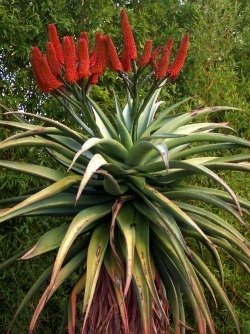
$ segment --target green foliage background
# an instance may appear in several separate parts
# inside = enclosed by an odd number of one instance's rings
[[[191,46],[187,63],[183,72],[177,82],[163,92],[162,98],[168,105],[186,96],[193,96],[192,102],[187,108],[208,105],[228,105],[240,108],[244,111],[226,113],[212,116],[213,121],[228,121],[241,137],[249,137],[249,82],[248,78],[249,64],[249,44],[250,35],[249,28],[250,6],[245,0],[132,0],[115,1],[111,0],[56,0],[31,1],[21,0],[1,0],[0,5],[0,17],[1,21],[0,40],[1,49],[0,60],[0,77],[1,103],[13,109],[21,109],[31,112],[43,112],[54,118],[64,119],[67,124],[72,120],[50,99],[40,94],[35,87],[30,67],[29,56],[31,45],[37,45],[44,50],[47,23],[56,23],[61,35],[74,34],[78,35],[81,31],[90,31],[92,39],[95,31],[100,30],[113,36],[117,44],[121,43],[119,25],[119,8],[127,7],[138,45],[141,49],[145,38],[153,38],[155,45],[162,43],[171,35],[175,40],[177,47],[183,33],[188,32],[191,37]],[[18,264],[0,273],[0,332],[4,331],[14,310],[37,276],[46,266],[50,255],[41,259]],[[50,226],[59,224],[57,219],[30,219],[15,219],[0,227],[0,258],[5,259],[28,247],[38,239],[42,232],[46,232]],[[246,334],[250,332],[249,308],[250,297],[247,293],[248,280],[230,260],[226,258],[226,288],[239,316],[242,332]],[[26,192],[30,189],[41,185],[39,181],[31,177],[0,169],[0,199]],[[54,333],[53,328],[57,328],[62,307],[62,299],[68,287],[64,286],[60,294],[51,301],[41,320],[38,333]],[[33,163],[36,155],[36,162],[48,165],[52,163],[36,149],[8,151],[0,154],[0,160],[10,156],[14,160],[28,160]],[[250,184],[243,173],[231,173],[226,176],[227,180],[238,194],[247,197],[250,192]],[[234,333],[234,327],[223,308],[220,312],[213,310],[221,333]],[[21,334],[26,332],[28,320],[35,305],[35,300],[19,319],[13,333]],[[105,104],[105,108],[113,108],[108,89],[98,88],[99,103]],[[0,140],[11,134],[8,128],[0,131]],[[109,84],[110,78],[104,77],[105,84]],[[122,89],[117,85],[116,90]]]

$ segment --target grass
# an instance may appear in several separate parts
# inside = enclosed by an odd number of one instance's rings
[[[53,259],[53,255],[46,255],[27,261],[17,261],[11,266],[5,269],[1,275],[1,289],[2,295],[0,298],[0,332],[4,333],[17,307],[33,283],[38,277],[51,263]],[[4,226],[1,226],[0,233],[1,242],[0,243],[0,253],[1,259],[5,259],[33,245],[38,240],[41,235],[47,231],[50,224],[56,225],[55,221],[40,219],[30,218],[28,219],[16,219],[9,222]],[[61,313],[61,296],[57,296],[48,306],[42,316],[40,322],[40,333],[50,333],[52,329],[58,328],[59,321],[58,317]],[[36,305],[36,298],[33,299],[18,318],[13,329],[13,334],[26,333],[28,324]]]

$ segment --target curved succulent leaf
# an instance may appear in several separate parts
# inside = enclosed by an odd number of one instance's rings
[[[149,228],[149,221],[143,215],[136,211],[135,215],[136,237],[136,242],[135,244],[138,255],[140,262],[142,271],[152,297],[154,301],[157,305],[161,311],[161,315],[167,319],[156,289],[154,282],[154,275],[153,270],[152,259],[150,255],[149,244],[150,233]]]
[[[141,113],[138,119],[137,128],[137,138],[141,138],[140,137],[145,131],[152,122],[154,117],[155,113],[160,105],[164,102],[162,101],[160,101],[156,102],[158,97],[161,90],[161,88],[159,88],[155,90],[148,102]]]
[[[117,134],[112,124],[104,113],[101,109],[95,102],[95,101],[90,98],[89,95],[86,95],[86,97],[93,109],[99,117],[101,120],[106,129],[106,130],[109,134],[111,138],[118,140],[119,139]]]
[[[120,138],[120,140],[124,147],[129,151],[130,151],[133,146],[133,142],[129,132],[128,131],[126,127],[123,123],[118,120],[117,123],[117,128]]]
[[[165,125],[164,119],[167,115],[177,108],[191,99],[192,98],[187,98],[183,100],[172,105],[166,109],[161,112],[156,118],[148,127],[144,132],[142,137],[148,136],[149,134],[158,128],[160,128],[164,123]],[[176,117],[175,115],[174,118]]]
[[[36,176],[53,181],[58,181],[64,177],[66,176],[66,174],[62,172],[48,167],[32,164],[25,163],[16,161],[12,161],[0,160],[0,166],[6,168]]]
[[[129,334],[129,327],[127,311],[125,303],[125,301],[123,293],[123,288],[122,284],[124,280],[124,273],[121,269],[119,265],[117,263],[115,259],[111,254],[111,252],[106,252],[104,260],[105,267],[107,270],[109,275],[113,282],[113,285],[117,299],[118,304],[122,321],[124,328],[124,332],[125,334]]]
[[[57,256],[54,263],[53,272],[51,278],[50,284],[50,288],[52,288],[65,257],[74,241],[80,233],[82,233],[88,229],[94,223],[100,219],[105,216],[111,211],[112,205],[111,203],[105,204],[96,205],[81,211],[77,214],[71,223],[62,242],[58,251]]]
[[[200,115],[203,115],[208,114],[212,112],[215,112],[227,110],[238,110],[240,109],[230,107],[222,106],[217,106],[215,107],[207,107],[200,109],[194,110],[190,112],[186,113],[183,114],[174,118],[173,120],[166,123],[159,129],[155,132],[155,134],[166,133],[170,132],[171,133],[181,126],[186,124],[190,122]]]
[[[128,96],[128,102],[125,106],[122,112],[122,114],[124,119],[125,125],[129,132],[131,131],[132,124],[131,113],[131,106],[133,101],[132,100],[130,96]]]
[[[59,135],[63,133],[54,127],[47,127],[37,126],[33,125],[33,126],[29,124],[31,128],[32,129],[23,132],[17,133],[5,139],[3,142],[6,142],[10,140],[14,140],[16,139],[28,137],[40,136]],[[21,127],[25,129],[25,122],[23,127]],[[10,122],[5,122],[8,123],[12,123]],[[17,126],[16,126],[17,128],[19,127]],[[14,123],[16,122],[11,122]],[[1,121],[0,123],[1,125]]]
[[[195,200],[199,201],[215,206],[224,210],[234,216],[237,220],[243,224],[244,224],[244,222],[239,214],[235,211],[233,207],[226,202],[217,197],[216,196],[196,191],[189,191],[188,193],[185,191],[181,191],[177,190],[179,191],[172,191],[164,192],[168,198],[176,200],[182,199],[191,200]]]
[[[155,150],[160,154],[162,159],[165,166],[165,169],[168,170],[168,164],[169,166],[168,157],[168,150],[167,146],[163,143],[163,144],[156,145],[147,141],[139,141],[134,145],[133,149],[129,152],[129,158],[124,162],[130,166],[135,166],[143,164],[146,159],[148,154],[153,150]]]
[[[115,196],[119,196],[124,194],[128,189],[128,187],[123,185],[119,185],[119,184],[116,180],[111,174],[104,170],[100,170],[95,173],[102,175],[104,179],[103,184],[103,186],[107,193]]]
[[[185,169],[199,173],[209,177],[211,179],[215,181],[221,185],[230,195],[233,199],[240,213],[241,213],[241,210],[240,205],[237,198],[235,194],[229,186],[216,174],[204,166],[200,165],[193,165],[186,162],[178,162],[172,161],[171,163],[171,167],[176,168],[180,168]]]
[[[160,205],[167,210],[168,210],[178,219],[189,226],[194,229],[201,234],[208,243],[211,244],[211,242],[198,226],[194,222],[187,214],[178,207],[175,203],[152,187],[146,184],[144,186],[139,183],[135,178],[132,178],[133,182],[137,181],[136,182],[137,187],[139,188],[141,192],[145,194],[150,199],[154,201]]]
[[[76,202],[78,201],[86,185],[94,173],[102,166],[108,163],[107,162],[100,154],[95,154],[91,159],[85,171],[79,187],[76,197]]]
[[[170,276],[166,270],[165,269],[163,273],[162,271],[162,280],[164,284],[166,289],[166,293],[169,301],[171,301],[170,305],[170,310],[173,318],[174,332],[176,334],[185,334],[185,329],[186,325],[185,320],[185,314],[182,297],[179,286],[173,282],[172,278]],[[158,265],[164,265],[159,260],[158,259]]]
[[[152,323],[152,317],[153,309],[152,298],[148,287],[140,264],[139,259],[137,254],[135,254],[134,262],[133,279],[134,285],[136,290],[139,306],[141,318],[143,333],[144,334],[149,334],[151,333]]]
[[[9,149],[9,148],[26,146],[30,147],[31,145],[35,147],[37,146],[40,147],[45,147],[56,151],[65,156],[66,158],[71,159],[74,157],[75,152],[69,149],[68,149],[54,141],[41,138],[32,138],[32,142],[29,138],[19,138],[19,139],[2,142],[0,144],[0,150]],[[82,157],[81,158],[82,162],[86,161],[86,158]]]
[[[77,299],[77,295],[83,291],[84,291],[86,284],[86,272],[84,272],[84,273],[79,280],[72,290],[71,292],[70,299],[70,303],[68,307],[68,333],[70,334],[74,334],[76,329],[76,319]]]
[[[85,142],[81,148],[76,154],[69,168],[70,169],[78,158],[79,157],[85,152],[93,147],[97,145],[99,145],[102,147],[106,148],[112,152],[115,152],[111,154],[113,154],[117,157],[123,161],[127,158],[128,154],[128,151],[118,142],[116,140],[104,138],[103,139],[97,138],[90,138]]]
[[[52,265],[46,269],[39,277],[36,281],[31,287],[23,299],[16,311],[8,328],[8,331],[11,331],[11,328],[16,320],[17,316],[21,313],[25,306],[26,306],[33,296],[48,279],[50,276],[52,272],[53,267]],[[86,240],[82,240],[82,241],[73,247],[72,248],[65,259],[64,264],[68,264],[66,263],[71,260],[72,256],[73,257],[80,252],[79,251],[83,249],[86,245]]]
[[[21,257],[22,260],[26,260],[34,257],[44,253],[50,251],[59,247],[66,233],[68,227],[66,224],[62,224],[62,225],[53,229],[52,229],[43,235],[33,247]]]
[[[213,144],[206,144],[192,147],[188,147],[188,148],[181,151],[174,152],[176,151],[174,149],[170,151],[170,158],[176,160],[178,160],[183,159],[191,155],[193,155],[202,153],[211,152],[216,151],[214,152],[236,148],[240,146],[239,144],[229,143],[217,143]]]
[[[176,225],[176,223],[173,218],[168,215],[167,215],[160,211],[158,207],[150,202],[147,198],[142,196],[142,197],[145,202],[146,203],[140,202],[135,202],[134,204],[136,208],[140,213],[146,217],[150,217],[150,219],[156,226],[161,227],[163,233],[167,233],[170,237],[170,234],[174,240],[173,242],[178,244],[188,252],[188,250],[185,242],[182,235],[178,229]]]
[[[196,214],[190,213],[191,218],[197,223],[197,225],[201,227],[204,232],[209,235],[214,236],[219,236],[222,238],[227,240],[232,244],[236,246],[241,249],[242,252],[246,254],[246,256],[248,256],[250,247],[250,243],[247,248],[247,246],[248,242],[246,240],[246,244],[227,231],[225,231],[225,229],[218,226],[217,226],[207,219]]]
[[[25,214],[25,213],[30,211],[30,206],[37,203],[37,202],[51,197],[59,193],[80,181],[80,177],[76,175],[72,175],[64,178],[60,180],[31,196],[20,203],[9,209],[0,215],[0,223],[8,219],[15,217],[15,216]]]
[[[31,320],[29,328],[29,332],[32,333],[37,322],[38,318],[47,302],[51,297],[64,282],[75,270],[79,268],[82,263],[84,263],[84,259],[86,256],[86,250],[83,250],[78,254],[73,257],[59,272],[54,283],[55,283],[52,288],[48,286],[41,297],[38,303],[34,313]]]
[[[62,193],[56,195],[51,198],[39,201],[35,203],[30,205],[19,213],[22,216],[47,216],[45,215],[54,216],[59,216],[64,217],[70,215],[74,215],[83,209],[89,206],[107,202],[111,200],[113,197],[107,194],[97,198],[95,195],[88,194],[84,194],[86,195],[78,201],[77,206],[75,206],[75,195],[71,193]]]
[[[184,144],[187,144],[195,142],[217,142],[237,144],[243,147],[250,147],[250,142],[232,135],[227,135],[214,133],[204,134],[195,133],[186,136],[173,139],[169,139],[165,140],[169,149],[170,150],[176,147],[180,146]]]
[[[126,280],[124,290],[124,296],[126,296],[128,292],[131,282],[132,278],[134,258],[135,244],[135,211],[132,205],[130,204],[125,204],[119,211],[116,217],[116,218],[118,222],[119,229],[120,229],[123,235],[125,241],[126,263]]]
[[[4,261],[5,262],[0,263],[0,270],[2,270],[9,266],[10,266],[15,262],[21,258],[28,250],[28,249],[25,250],[20,252]]]
[[[220,199],[224,200],[224,201],[229,203],[233,203],[233,200],[230,195],[226,192],[222,190],[211,188],[202,187],[198,186],[190,185],[188,187],[182,186],[184,187],[176,187],[176,191],[184,190],[182,191],[188,190],[192,192],[199,192],[204,194],[208,194],[219,198]],[[250,201],[247,200],[239,196],[237,196],[237,197],[242,208],[250,209]]]
[[[42,131],[46,129],[45,127],[28,123],[23,123],[15,121],[8,121],[0,120],[0,124],[4,126],[11,127],[18,129],[29,131],[36,130],[40,129]],[[8,138],[5,139],[9,139],[9,136]],[[20,114],[20,113],[21,112],[17,113]],[[56,129],[55,127],[54,129]]]
[[[201,216],[208,219],[213,223],[219,226],[235,236],[237,238],[243,242],[246,242],[245,238],[243,237],[241,233],[238,232],[236,228],[233,227],[233,226],[217,215],[203,208],[201,208],[197,206],[185,203],[179,202],[178,203],[179,207],[188,212],[189,212],[200,215]],[[197,190],[202,192],[204,190],[200,189],[202,190]]]
[[[70,137],[73,138],[80,143],[83,143],[86,138],[84,135],[79,133],[75,131],[63,124],[58,121],[42,116],[30,113],[25,112],[19,113],[21,112],[6,112],[5,115],[17,115],[28,116],[28,117],[37,119],[42,121],[53,126]]]
[[[104,257],[105,251],[109,241],[108,226],[107,224],[100,224],[95,230],[92,235],[88,249],[87,262],[86,281],[85,294],[84,292],[83,312],[84,316],[83,329],[84,329],[90,308],[93,298],[100,271]]]
[[[223,129],[227,129],[231,130],[235,132],[234,129],[228,126],[228,123],[216,123],[206,122],[204,123],[194,123],[182,126],[181,125],[178,129],[173,132],[176,134],[180,134],[187,135],[193,133],[207,133],[213,130],[222,128]]]

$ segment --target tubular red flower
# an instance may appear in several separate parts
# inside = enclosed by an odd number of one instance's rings
[[[157,64],[160,56],[162,52],[162,46],[157,46],[152,52],[151,56],[151,60],[150,61],[152,66],[154,70],[155,72],[157,68]]]
[[[156,66],[155,73],[155,75],[157,79],[161,79],[165,77],[167,74],[170,57],[173,44],[173,40],[172,39],[168,39],[163,51],[163,54]]]
[[[86,32],[81,32],[80,34],[80,38],[78,39],[85,39],[87,43],[87,46],[89,44],[88,33]]]
[[[97,53],[96,50],[93,50],[90,54],[90,68],[91,68],[95,65],[97,57]]]
[[[127,14],[125,10],[121,10],[120,14],[120,18],[121,26],[124,42],[124,50],[127,57],[131,59],[129,60],[133,60],[137,59],[137,51],[135,42],[132,30]]]
[[[108,58],[109,66],[112,71],[118,72],[123,70],[123,68],[118,56],[117,51],[111,37],[110,36],[106,36],[107,48],[108,54]]]
[[[47,84],[49,88],[49,91],[52,91],[61,87],[62,85],[62,83],[58,80],[55,77],[52,73],[48,64],[47,60],[45,56],[43,56],[39,61],[40,72],[45,84]]]
[[[98,84],[100,76],[99,74],[93,74],[91,77],[90,82],[93,86],[94,85]]]
[[[62,83],[58,80],[56,78],[52,73],[46,58],[37,47],[33,47],[35,48],[32,48],[32,61],[34,73],[37,80],[38,86],[43,92],[50,92],[61,87]]]
[[[56,26],[54,24],[50,24],[49,23],[48,28],[49,41],[53,43],[56,53],[57,58],[60,64],[63,64],[64,62],[63,54],[62,49],[62,48],[58,34]]]
[[[78,75],[79,79],[82,79],[88,77],[90,74],[89,54],[88,50],[88,46],[87,42],[85,38],[80,38],[79,42],[78,43],[78,69],[77,67]]]
[[[74,41],[73,41],[71,36],[64,36],[62,46],[64,59],[65,65],[64,63],[65,69],[65,77],[66,81],[70,83],[74,83],[78,80],[78,76],[76,68],[76,57]]]
[[[170,79],[174,80],[179,74],[182,69],[184,65],[187,54],[188,49],[189,45],[189,37],[186,33],[183,38],[180,44],[178,52],[175,58],[168,71]]]
[[[61,66],[57,58],[56,53],[54,46],[52,42],[48,42],[47,45],[47,53],[46,51],[47,56],[47,60],[52,73],[54,75],[57,77],[58,76],[61,74]]]
[[[90,67],[94,66],[95,62],[96,64],[97,54],[98,39],[102,34],[99,32],[98,31],[95,35],[95,42],[94,47],[90,53]]]
[[[93,56],[96,57],[95,61],[91,67],[90,70],[91,74],[96,74],[100,75],[104,72],[107,62],[107,53],[106,36],[100,33],[97,33],[96,36],[96,42],[95,47],[91,61],[92,63],[93,59]]]
[[[152,51],[152,39],[151,41],[150,39],[145,41],[144,48],[141,56],[138,62],[138,66],[139,68],[143,68],[147,66],[149,63],[151,59]]]
[[[40,67],[40,59],[44,56],[38,47],[32,47],[31,52],[31,60],[33,73],[38,87],[41,91],[46,92],[50,92],[49,86],[45,83],[43,78],[41,74]]]
[[[130,57],[126,54],[126,50],[124,48],[122,53],[121,60],[121,61],[123,69],[126,72],[130,72],[132,70],[131,61]]]

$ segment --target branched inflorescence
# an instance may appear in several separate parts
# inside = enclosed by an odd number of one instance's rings
[[[189,38],[186,34],[182,40],[177,55],[171,64],[170,62],[173,40],[169,38],[164,46],[153,48],[153,43],[150,39],[145,41],[144,48],[140,57],[138,55],[136,44],[127,14],[123,9],[120,14],[121,27],[123,38],[123,48],[120,55],[117,50],[111,36],[97,32],[95,36],[95,40],[93,48],[89,45],[89,40],[86,32],[82,32],[77,42],[73,36],[65,36],[60,40],[55,24],[48,24],[48,31],[49,40],[45,56],[37,47],[33,47],[31,55],[33,69],[38,87],[41,91],[46,93],[61,89],[66,85],[80,83],[87,79],[87,84],[98,84],[100,78],[104,73],[106,69],[117,72],[124,78],[123,74],[133,71],[137,72],[151,66],[156,80],[160,81],[167,78],[171,80],[176,79],[183,67],[186,57],[189,44]]]

